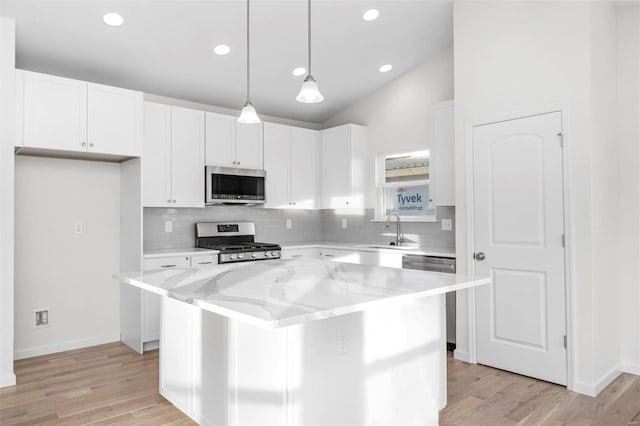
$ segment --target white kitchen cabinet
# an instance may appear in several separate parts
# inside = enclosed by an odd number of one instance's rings
[[[251,169],[263,169],[263,123],[253,124],[243,124],[237,123],[237,117],[221,114],[206,112],[206,164],[215,166],[244,168]]]
[[[23,97],[21,103],[23,107],[22,114],[18,110],[18,116],[22,115],[23,143],[21,145],[28,147],[72,151],[86,151],[87,135],[87,86],[86,82],[26,71],[18,71],[23,77],[21,81],[23,85],[22,91]]]
[[[171,169],[172,191],[171,198],[173,207],[204,207],[204,175],[205,165],[204,161],[205,137],[205,119],[204,112],[186,108],[172,107],[171,126],[171,154],[172,164]]]
[[[369,186],[375,185],[372,165],[366,154],[366,127],[350,124],[321,131],[322,145],[322,207],[331,209],[354,208],[367,208],[367,194]]]
[[[263,169],[263,123],[251,124],[246,124],[236,123],[236,167],[248,169]]]
[[[142,141],[142,93],[114,87],[89,83],[87,94],[88,98],[87,105],[88,120],[87,125],[88,143],[87,147],[89,152],[108,154],[132,156],[140,156]]]
[[[32,148],[136,157],[140,155],[142,136],[142,93],[134,91],[27,71],[18,70],[18,135],[23,139],[18,141],[17,145]]]
[[[294,259],[298,258],[315,259],[320,258],[320,249],[312,247],[300,248],[291,248],[283,247],[281,253],[281,259]]]
[[[432,127],[433,133],[430,154],[429,187],[430,201],[433,206],[455,206],[455,180],[454,147],[455,126],[454,117],[454,101],[449,101],[436,105],[432,110]]]
[[[149,102],[144,102],[144,111],[143,184],[143,207],[204,207],[204,112]]]
[[[155,341],[159,339],[160,322],[161,296],[146,291],[142,291],[142,337],[143,343]],[[144,270],[183,268],[190,268],[191,260],[189,256],[171,256],[162,258],[148,258],[144,260]]]
[[[264,123],[264,168],[267,173],[266,180],[266,208],[287,208],[312,209],[317,206],[317,162],[318,154],[317,131],[272,123]]]

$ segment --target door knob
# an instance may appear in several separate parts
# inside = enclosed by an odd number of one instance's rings
[[[481,261],[485,259],[485,253],[481,252],[477,252],[479,253],[474,253],[474,256],[473,256],[475,260]]]

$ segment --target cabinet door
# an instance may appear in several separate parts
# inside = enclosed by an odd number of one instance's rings
[[[291,140],[292,128],[289,126],[270,123],[264,123],[264,168],[267,172],[265,185],[266,191],[266,200],[265,207],[270,208],[292,208],[292,203],[290,193],[290,186]]]
[[[322,208],[348,208],[351,197],[351,163],[350,130],[348,126],[342,126],[322,131],[322,185],[323,201]]]
[[[80,81],[24,71],[23,123],[24,146],[29,147],[73,151],[86,151],[87,125],[87,83]]]
[[[373,207],[375,206],[366,204],[375,197],[375,192],[374,159],[368,155],[367,145],[367,127],[356,125],[349,125],[350,133],[350,162],[351,171],[350,175],[351,183],[351,196],[349,202],[349,207],[354,208],[360,208]]]
[[[454,141],[454,104],[452,100],[435,107],[432,112],[433,116],[432,124],[433,136],[432,148],[430,151],[430,178],[429,191],[432,206],[451,206],[455,205]]]
[[[237,123],[236,130],[236,167],[248,169],[263,169],[263,123],[253,124],[245,124]]]
[[[140,156],[142,136],[142,93],[140,92],[96,84],[88,83],[88,152],[130,156]]]
[[[171,107],[167,105],[144,102],[144,128],[142,169],[143,189],[143,207],[162,207],[171,206]]]
[[[317,207],[318,185],[318,132],[314,130],[293,127],[292,131],[291,154],[291,199],[294,208],[307,209],[313,209]]]
[[[203,111],[182,108],[172,107],[171,147],[172,169],[172,198],[174,207],[204,207],[204,167],[204,143],[205,115]]]
[[[235,167],[236,123],[236,117],[225,115],[206,112],[206,165],[212,165],[228,167]]]

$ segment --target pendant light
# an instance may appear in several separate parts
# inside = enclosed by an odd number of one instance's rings
[[[299,93],[296,98],[297,101],[304,103],[316,103],[321,102],[325,99],[320,92],[317,84],[311,73],[311,0],[308,0],[308,74],[305,79]]]
[[[251,103],[250,98],[250,0],[247,0],[247,72],[247,100],[242,110],[240,115],[237,120],[239,123],[250,124],[260,123],[260,119],[257,114],[255,109]]]

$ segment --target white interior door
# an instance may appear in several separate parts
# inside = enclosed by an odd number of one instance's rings
[[[565,288],[563,198],[561,129],[561,112],[556,112],[476,127],[473,130],[475,267],[478,274],[491,276],[492,285],[478,288],[476,293],[477,359],[479,363],[556,383],[566,385],[565,312]]]

